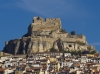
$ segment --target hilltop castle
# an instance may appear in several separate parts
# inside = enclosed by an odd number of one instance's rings
[[[5,52],[15,54],[25,54],[29,52],[30,53],[45,52],[50,52],[50,49],[53,48],[57,50],[58,51],[63,51],[61,50],[68,51],[75,51],[82,50],[80,51],[87,50],[88,50],[88,48],[92,50],[96,49],[95,48],[87,43],[86,38],[84,35],[80,34],[81,35],[76,35],[74,31],[73,31],[70,33],[69,33],[62,29],[62,26],[60,18],[48,18],[44,19],[40,17],[34,17],[33,20],[33,22],[29,25],[28,30],[28,32],[19,39],[9,40],[11,41],[6,41],[5,46],[3,50]]]

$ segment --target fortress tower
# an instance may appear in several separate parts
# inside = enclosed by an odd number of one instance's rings
[[[30,25],[28,29],[28,35],[33,36],[43,35],[39,33],[41,32],[45,32],[45,35],[49,35],[49,33],[53,31],[57,31],[61,30],[61,23],[60,18],[47,18],[44,20],[43,18],[39,17],[35,17],[34,16],[33,21]]]

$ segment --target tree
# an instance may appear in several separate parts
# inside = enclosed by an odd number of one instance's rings
[[[78,50],[77,53],[80,57],[82,53],[81,50]]]
[[[94,50],[89,53],[91,54],[95,54],[97,52]]]
[[[66,33],[66,30],[65,29],[61,29],[61,33],[62,32]]]
[[[81,56],[81,50],[77,51],[71,51],[70,53],[73,55],[77,55]]]
[[[71,31],[71,35],[75,35],[75,31]]]
[[[57,50],[56,49],[52,47],[50,50],[50,52],[57,52]]]
[[[69,52],[73,55],[76,55],[76,52],[74,51]]]

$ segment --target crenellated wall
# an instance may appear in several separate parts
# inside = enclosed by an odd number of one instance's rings
[[[33,34],[35,30],[36,31],[54,31],[62,29],[61,28],[61,22],[59,18],[54,18],[56,19],[52,18],[47,18],[44,22],[44,19],[40,17],[34,17],[33,19],[33,23],[31,23],[31,25],[29,27],[28,34]]]

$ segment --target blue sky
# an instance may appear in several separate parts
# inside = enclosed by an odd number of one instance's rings
[[[8,41],[12,39],[21,38],[27,31],[27,29],[29,25],[32,21],[32,18],[35,16],[40,16],[44,18],[50,17],[55,18],[60,18],[62,22],[62,26],[64,30],[65,28],[67,32],[74,31],[76,31],[76,34],[82,34],[86,35],[87,40],[89,44],[94,45],[97,50],[100,51],[100,33],[99,35],[100,29],[100,0],[0,0],[0,35],[0,50],[2,50],[5,45],[5,41]]]

